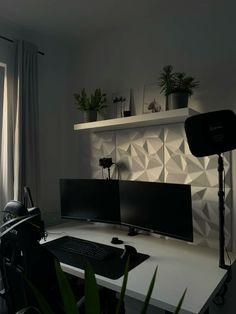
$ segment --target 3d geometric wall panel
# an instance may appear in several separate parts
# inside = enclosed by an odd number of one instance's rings
[[[104,133],[92,133],[91,136],[91,161],[92,177],[95,178],[102,178],[104,179],[108,177],[107,169],[102,169],[99,165],[99,159],[102,158],[107,157],[111,157],[114,162],[116,159],[115,133],[111,132],[106,132]],[[115,172],[115,168],[111,166],[111,172],[110,174],[112,178],[114,178]]]
[[[144,129],[137,129],[134,131],[123,131],[117,132],[116,137],[116,162],[121,165],[124,170],[122,173],[122,179],[127,180],[156,181],[164,181],[164,166],[163,161],[164,157],[163,146],[164,134],[163,129],[151,128],[146,128]]]
[[[192,193],[193,220],[194,232],[194,242],[201,245],[218,248],[218,161],[216,156],[197,158],[192,155],[187,142],[183,123],[169,125],[132,129],[113,132],[96,133],[92,137],[93,177],[97,178],[101,178],[101,168],[98,164],[98,159],[102,157],[111,157],[118,166],[111,167],[112,177],[127,180],[157,181],[162,182],[190,184]],[[230,250],[231,245],[231,214],[232,202],[231,179],[231,153],[228,152],[224,154],[225,185],[225,228],[226,244]]]

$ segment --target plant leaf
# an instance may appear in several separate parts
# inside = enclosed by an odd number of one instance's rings
[[[124,275],[121,291],[119,300],[116,311],[116,314],[119,314],[121,309],[121,306],[123,303],[126,289],[128,277],[129,265],[130,257],[128,256],[125,266]]]
[[[152,279],[149,286],[148,292],[145,299],[141,312],[141,314],[145,314],[147,310],[149,303],[150,299],[154,286],[156,278],[157,270],[157,266],[156,268],[153,275]]]
[[[100,307],[99,294],[95,276],[92,267],[88,261],[87,261],[85,265],[85,313],[90,314],[100,314]]]
[[[60,266],[59,262],[55,259],[55,268],[58,282],[61,295],[64,307],[64,310],[66,314],[78,314],[78,310],[76,306],[76,301],[70,286],[66,277]]]
[[[174,314],[178,314],[180,310],[185,296],[187,290],[186,288],[178,304],[174,313]]]

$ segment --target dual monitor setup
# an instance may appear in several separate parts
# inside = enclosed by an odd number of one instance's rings
[[[194,241],[193,240],[192,209],[191,198],[191,186],[186,184],[181,184],[154,182],[137,181],[90,179],[60,179],[61,218],[76,219],[84,221],[88,221],[117,224],[128,226],[131,230],[138,229],[190,242]]]

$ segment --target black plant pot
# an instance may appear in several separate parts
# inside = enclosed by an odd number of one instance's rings
[[[123,113],[123,117],[127,117],[131,116],[131,111],[129,110],[124,110]]]
[[[189,94],[186,92],[175,92],[170,94],[168,106],[168,110],[172,110],[186,107],[188,106],[188,102]]]
[[[97,111],[95,110],[87,110],[85,111],[84,112],[84,122],[90,122],[97,121]]]

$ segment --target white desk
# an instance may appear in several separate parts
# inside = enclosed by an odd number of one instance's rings
[[[71,221],[66,221],[65,223],[48,228],[49,235],[47,241],[66,235],[70,235],[76,237],[110,245],[112,237],[117,236],[127,244],[134,246],[138,252],[149,254],[150,258],[145,261],[129,272],[126,295],[138,300],[144,301],[155,267],[158,266],[157,278],[150,302],[150,304],[162,309],[173,312],[186,287],[187,291],[182,307],[182,314],[190,314],[204,313],[207,308],[210,301],[220,288],[226,277],[226,271],[218,267],[218,251],[189,244],[182,241],[168,240],[154,236],[143,234],[131,237],[127,235],[127,230],[123,230],[119,227],[115,227],[111,225],[99,224],[90,224]],[[98,284],[119,292],[122,284],[123,278],[115,280],[96,275]],[[84,278],[84,271],[66,264],[61,264],[63,270],[78,277]],[[123,248],[123,245],[116,246]]]

